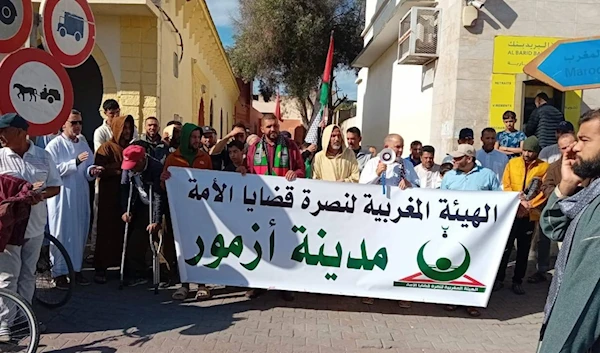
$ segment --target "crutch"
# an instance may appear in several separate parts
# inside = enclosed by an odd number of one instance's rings
[[[121,261],[120,272],[120,280],[119,289],[122,290],[124,281],[124,272],[126,252],[128,238],[129,222],[125,222],[125,230],[123,244]],[[132,198],[133,188],[130,177],[128,177],[129,181],[129,191],[127,207],[127,215],[129,216],[131,209],[131,204]]]
[[[158,253],[161,247],[162,243],[162,236],[158,235],[159,238],[158,243],[158,247],[155,245],[152,232],[149,232],[149,239],[150,247],[152,252],[153,260],[152,264],[153,274],[154,294],[158,294],[158,289],[160,282],[160,269],[159,258]],[[149,221],[151,225],[153,222],[153,187],[154,186],[150,185],[149,198]]]

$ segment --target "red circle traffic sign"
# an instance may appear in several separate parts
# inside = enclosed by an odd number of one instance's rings
[[[94,17],[90,7],[86,0],[43,0],[40,7],[40,11],[44,19],[42,29],[43,42],[45,49],[49,52],[65,67],[76,67],[84,63],[91,54],[95,44],[95,37],[96,31]]]
[[[33,12],[31,0],[0,0],[0,53],[10,53],[16,51],[24,45],[29,37],[33,23]]]
[[[5,57],[0,64],[0,113],[4,114],[15,112],[24,117],[30,124],[28,132],[30,136],[41,136],[57,132],[67,119],[73,106],[74,98],[72,85],[69,77],[64,67],[52,56],[43,50],[31,48],[24,48],[12,53]]]

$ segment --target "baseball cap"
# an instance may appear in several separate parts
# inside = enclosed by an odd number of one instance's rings
[[[0,128],[14,127],[15,128],[21,129],[27,131],[29,126],[28,122],[21,116],[19,114],[15,113],[10,113],[0,116]]]
[[[450,155],[454,158],[460,158],[465,156],[474,157],[475,157],[476,154],[475,149],[472,145],[466,144],[460,144],[456,150],[450,153]]]
[[[559,132],[565,133],[569,132],[573,132],[575,130],[573,125],[571,122],[567,121],[561,121],[558,125],[556,129]]]
[[[205,134],[212,133],[216,134],[216,130],[213,128],[209,126],[203,126],[201,129],[203,135]]]
[[[474,133],[472,129],[468,128],[464,128],[460,130],[459,135],[459,139],[463,139],[474,138]]]
[[[132,145],[128,147],[123,151],[123,161],[121,166],[122,170],[130,170],[134,168],[138,162],[145,158],[146,152],[143,146],[136,145]]]

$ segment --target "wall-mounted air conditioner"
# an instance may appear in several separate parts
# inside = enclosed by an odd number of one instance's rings
[[[400,22],[398,45],[398,64],[402,64],[423,65],[436,59],[439,55],[439,33],[441,26],[441,9],[428,7],[412,7]]]

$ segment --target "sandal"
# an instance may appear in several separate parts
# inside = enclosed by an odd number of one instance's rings
[[[175,300],[179,301],[183,301],[188,298],[189,293],[189,289],[185,287],[181,286],[183,287],[178,288],[172,296],[172,299]]]
[[[479,317],[481,315],[480,311],[476,308],[472,307],[467,307],[466,309],[468,314],[472,317]]]
[[[411,302],[407,301],[399,301],[398,304],[400,308],[407,309],[411,308]]]
[[[457,310],[457,306],[455,305],[447,305],[443,308],[447,311],[455,311]]]
[[[520,295],[524,295],[525,293],[525,292],[521,284],[515,283],[513,283],[512,288],[512,290],[515,294]]]
[[[530,283],[534,284],[547,281],[547,278],[545,274],[540,272],[537,272],[531,276],[527,279],[527,282]]]
[[[203,286],[199,286],[197,291],[195,299],[198,301],[206,300],[211,298],[212,296],[210,291],[207,287]]]
[[[362,301],[363,304],[369,305],[373,305],[374,303],[374,299],[372,298],[363,298]]]

